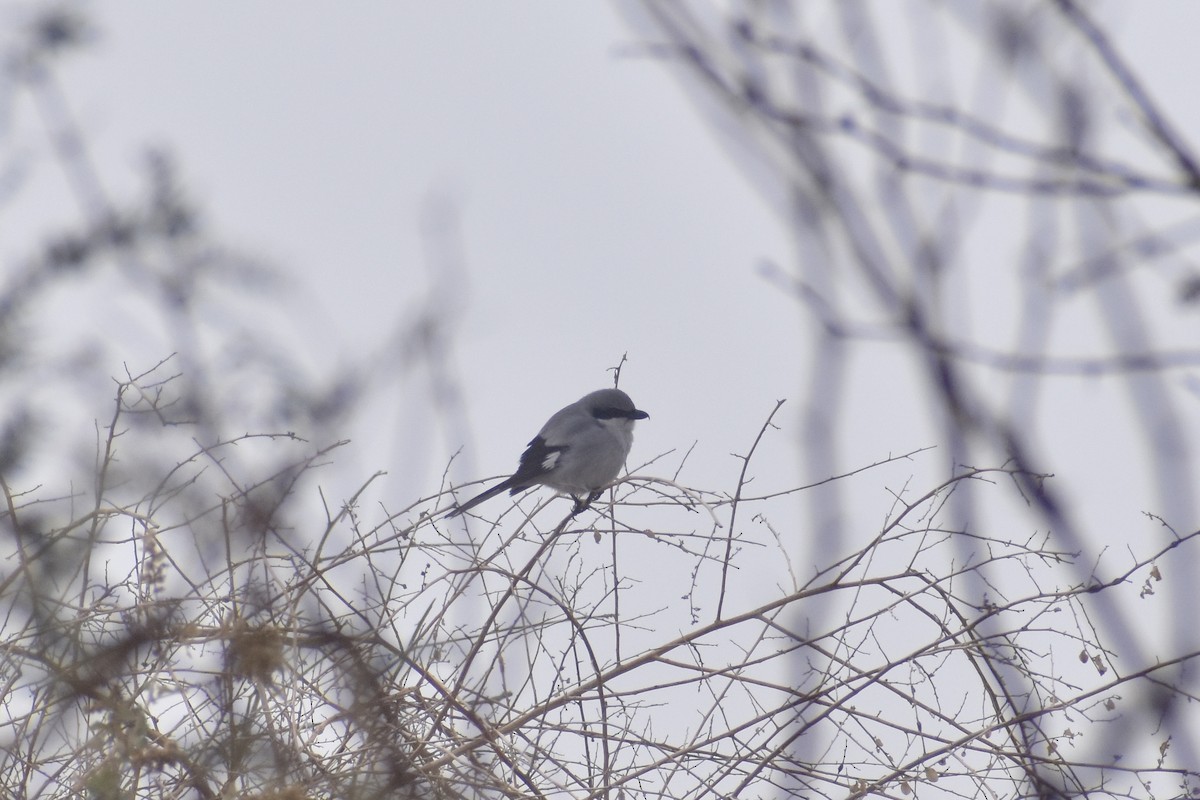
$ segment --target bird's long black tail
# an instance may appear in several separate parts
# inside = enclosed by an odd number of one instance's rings
[[[464,503],[458,505],[445,514],[446,518],[457,516],[505,491],[514,491],[525,487],[513,476],[488,489]]]

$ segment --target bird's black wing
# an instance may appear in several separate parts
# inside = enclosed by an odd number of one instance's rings
[[[509,491],[513,495],[532,486],[540,484],[545,476],[552,471],[563,453],[569,448],[565,445],[551,445],[540,435],[530,441],[526,449],[521,455],[518,469],[508,481],[511,487]]]

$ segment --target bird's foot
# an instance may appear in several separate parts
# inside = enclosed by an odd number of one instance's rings
[[[594,491],[584,499],[571,495],[575,503],[571,516],[574,517],[581,513],[585,510],[590,507],[592,503],[602,495],[602,491]]]

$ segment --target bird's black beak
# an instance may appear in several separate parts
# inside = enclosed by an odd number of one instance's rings
[[[628,418],[632,420],[645,419],[651,416],[646,412],[638,409],[634,409],[634,410],[628,413]]]

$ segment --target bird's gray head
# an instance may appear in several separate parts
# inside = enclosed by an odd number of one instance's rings
[[[633,421],[650,417],[647,412],[637,409],[628,395],[621,390],[613,388],[595,391],[587,395],[580,401],[594,418],[602,422],[609,420],[627,420],[631,425]]]

